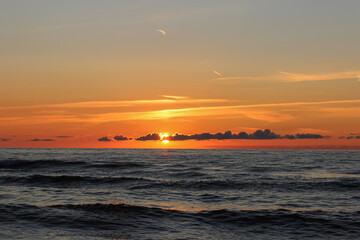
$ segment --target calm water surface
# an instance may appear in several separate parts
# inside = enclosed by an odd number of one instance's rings
[[[189,150],[91,149],[0,149],[0,239],[218,239],[360,239],[360,151],[313,151],[291,150]]]

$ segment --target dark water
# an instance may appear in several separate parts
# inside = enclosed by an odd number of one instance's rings
[[[241,150],[135,150],[113,149],[0,149],[0,239],[201,239],[360,239],[360,151]]]

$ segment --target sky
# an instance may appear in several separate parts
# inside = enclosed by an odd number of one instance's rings
[[[360,0],[304,0],[300,1],[278,0],[145,0],[141,1],[109,0],[1,0],[0,5],[0,147],[63,147],[138,148],[283,148],[360,149],[360,31],[358,27]],[[251,137],[255,131],[269,129],[273,136]],[[156,132],[161,139],[141,141],[137,139]],[[204,139],[192,136],[208,132],[212,137]],[[219,137],[214,134],[232,131],[231,136]],[[186,140],[171,138],[176,133],[186,136]],[[248,133],[248,137],[235,137],[242,132]],[[114,136],[123,136],[117,141]]]

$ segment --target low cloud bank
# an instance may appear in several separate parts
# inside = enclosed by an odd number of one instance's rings
[[[223,133],[220,132],[215,134],[209,133],[205,133],[189,135],[177,133],[173,135],[170,135],[165,137],[159,133],[150,133],[144,136],[137,137],[133,140],[139,141],[159,141],[164,140],[175,141],[198,140],[198,141],[205,140],[218,140],[239,139],[260,140],[283,139],[287,139],[291,140],[296,139],[320,139],[329,138],[329,136],[324,136],[319,134],[305,133],[307,134],[284,135],[277,134],[268,129],[263,130],[258,130],[254,132],[249,134],[245,132],[233,133],[231,131],[227,131]],[[98,141],[104,142],[119,141],[125,141],[132,140],[134,138],[129,138],[121,135],[117,135],[112,138],[107,137],[107,136],[99,138]]]
[[[118,135],[114,137],[114,140],[119,141],[125,141],[130,140],[128,138],[121,135]]]
[[[219,133],[221,132],[215,134],[207,133],[188,135],[177,133],[173,135],[166,137],[161,138],[161,136],[157,133],[153,133],[134,139],[140,141],[150,141],[165,140],[174,141],[197,140],[217,140],[240,139],[258,140],[273,139],[321,139],[329,137],[318,134],[313,134],[309,133],[305,134],[287,135],[283,136],[275,133],[268,129],[263,130],[258,130],[253,133],[249,134],[245,132],[241,132],[237,134],[233,134],[231,131],[227,131],[224,133]]]
[[[109,142],[112,140],[110,139],[109,138],[105,136],[106,137],[102,137],[98,139],[98,141],[105,142]]]
[[[30,141],[37,142],[42,141],[43,142],[56,141],[53,139],[45,139],[33,138],[35,139],[31,139]]]
[[[119,141],[123,141],[132,140],[132,138],[128,138],[121,135],[116,135],[115,137],[111,138],[110,138],[106,136],[99,138],[98,141],[103,142],[110,142],[114,140]]]
[[[348,139],[346,140],[355,139],[360,139],[360,134],[356,133],[350,133],[349,136],[342,136],[338,138],[341,139]]]

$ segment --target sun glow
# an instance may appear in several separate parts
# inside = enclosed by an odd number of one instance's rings
[[[166,144],[170,142],[169,141],[167,138],[170,136],[166,133],[159,133],[159,135],[161,139],[162,142]]]

